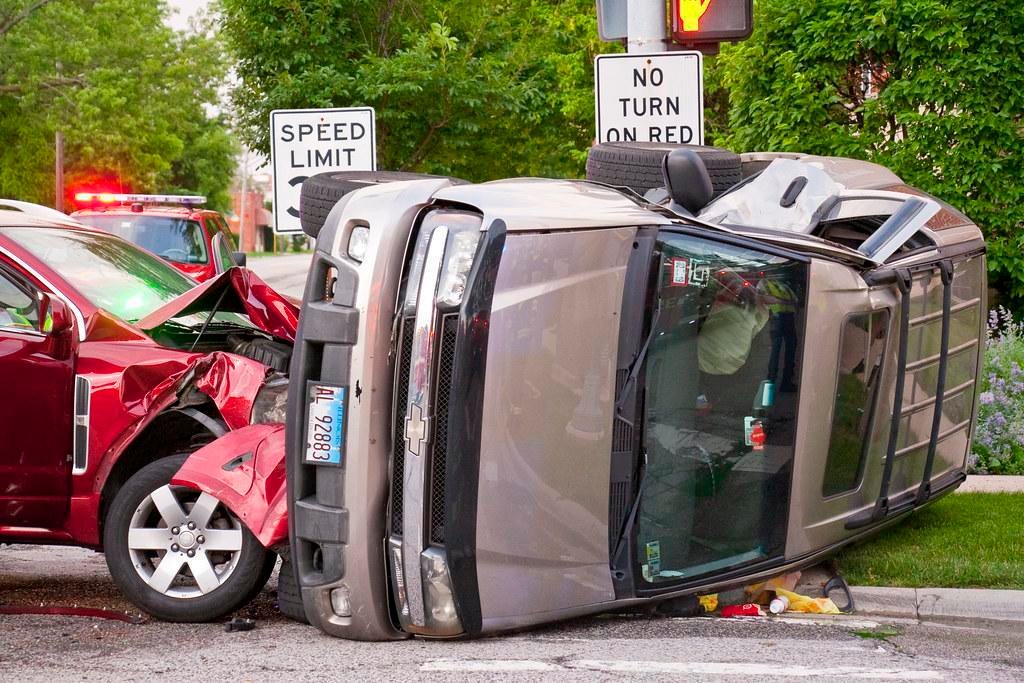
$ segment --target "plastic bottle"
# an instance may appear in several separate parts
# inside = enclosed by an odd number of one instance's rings
[[[779,595],[770,602],[769,609],[772,614],[780,614],[788,610],[790,605],[789,599],[783,595]]]

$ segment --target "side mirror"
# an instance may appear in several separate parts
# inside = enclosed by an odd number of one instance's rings
[[[70,331],[73,326],[73,319],[68,306],[62,299],[43,294],[40,301],[39,307],[40,319],[42,323],[42,332],[53,335],[59,335]]]
[[[696,152],[690,149],[680,148],[671,151],[664,159],[662,167],[664,184],[673,201],[693,214],[697,213],[711,201],[714,193],[713,185],[704,162]]]
[[[245,267],[247,263],[247,255],[243,252],[240,251],[232,253],[232,258],[235,264],[241,267]]]

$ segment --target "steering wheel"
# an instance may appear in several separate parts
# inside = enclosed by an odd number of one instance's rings
[[[189,254],[185,249],[177,248],[172,248],[158,254],[162,257],[166,259],[181,262],[187,262]]]

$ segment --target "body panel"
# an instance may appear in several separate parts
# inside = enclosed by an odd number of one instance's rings
[[[269,548],[287,541],[288,527],[285,475],[284,424],[259,424],[243,427],[231,432],[193,453],[174,477],[171,483],[189,486],[211,494],[223,503],[245,523],[263,545]]]
[[[66,514],[71,465],[72,431],[72,392],[74,376],[74,359],[70,330],[54,335],[3,328],[0,332],[0,375],[3,379],[3,390],[0,394],[0,431],[3,435],[0,453],[0,525],[43,527],[59,526]]]

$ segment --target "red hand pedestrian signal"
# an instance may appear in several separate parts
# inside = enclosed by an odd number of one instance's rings
[[[707,11],[711,4],[712,0],[679,0],[678,5],[678,18],[684,32],[696,32],[700,30],[699,23],[700,19]]]

